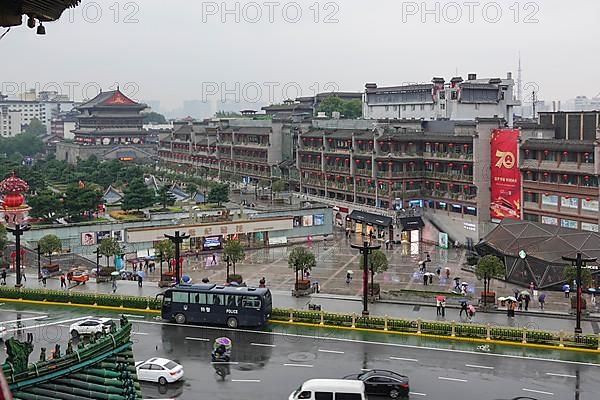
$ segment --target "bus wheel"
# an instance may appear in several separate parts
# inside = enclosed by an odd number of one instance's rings
[[[184,324],[186,321],[185,315],[180,313],[175,315],[175,322],[179,324]]]
[[[227,326],[230,328],[234,329],[238,327],[238,321],[236,318],[232,317],[231,317],[227,319]]]

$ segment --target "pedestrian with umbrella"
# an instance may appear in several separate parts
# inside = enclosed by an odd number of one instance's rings
[[[425,274],[424,272],[423,277],[423,281],[425,286],[429,285],[428,284],[429,278],[426,272]]]
[[[570,285],[567,283],[563,285],[562,289],[564,293],[564,297],[567,298],[571,297],[570,296]]]
[[[140,270],[137,273],[138,288],[139,287],[141,288],[143,284],[143,280],[145,276],[145,275],[144,271]]]
[[[468,308],[468,318],[469,322],[472,322],[472,320],[476,312],[475,307],[473,305],[469,305]]]
[[[117,277],[121,274],[117,271],[113,271],[111,274],[112,282],[112,287],[113,293],[116,293],[117,289],[117,281],[116,283]]]
[[[437,315],[440,316],[445,316],[445,309],[444,311],[445,303],[445,297],[440,295],[436,297]]]
[[[461,300],[461,308],[459,316],[460,317],[462,318],[463,311],[468,317],[468,305],[467,301],[463,300],[462,302]]]
[[[545,293],[540,293],[538,297],[538,300],[540,304],[540,309],[543,310],[544,310],[545,298],[546,297]]]

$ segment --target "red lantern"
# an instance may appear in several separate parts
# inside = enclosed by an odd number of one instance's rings
[[[380,161],[379,160],[378,165],[382,165],[384,163]]]
[[[309,154],[307,157],[310,159],[312,158],[312,155]]]
[[[410,164],[408,165],[412,165],[416,164],[412,161],[408,163]]]
[[[358,144],[363,144],[363,142],[364,141],[360,140],[359,139]]]
[[[356,161],[355,159],[355,163],[358,164],[360,163],[360,160],[357,159]]]
[[[584,176],[584,180],[587,180],[585,181],[589,180],[589,176],[585,175],[587,176]]]
[[[465,163],[463,166],[463,169],[467,169],[468,167],[467,163],[466,165]]]
[[[330,138],[329,140],[328,138],[328,142],[331,142],[329,143],[333,142],[333,139]]]
[[[372,182],[372,180],[370,179],[367,181],[370,185]]]
[[[586,201],[590,201],[592,199],[588,197],[587,199],[586,197]]]
[[[440,186],[440,182],[436,182],[435,185],[436,186],[440,187],[438,186]]]
[[[437,162],[434,164],[436,167],[440,165],[439,162]]]
[[[409,182],[411,186],[412,185],[414,184],[414,181],[411,181]]]
[[[346,177],[346,180],[349,181],[352,179],[350,177]]]
[[[564,174],[563,177],[563,179],[567,180],[568,179],[568,175],[566,174]]]
[[[548,150],[544,150],[544,155],[548,155],[549,151]]]
[[[453,143],[449,143],[448,146],[449,147],[451,148],[455,145]]]
[[[373,141],[369,141],[368,144],[373,144]]]
[[[367,160],[366,162],[367,164],[371,164],[371,160]]]
[[[565,196],[566,199],[570,199],[572,197],[568,196]]]
[[[392,166],[393,164],[393,162],[392,161],[388,161],[388,165]]]
[[[453,163],[449,163],[448,165],[449,167],[453,167]]]
[[[567,150],[566,152],[565,150],[563,153],[564,156],[567,156],[568,154]]]
[[[464,185],[464,187],[462,187],[466,190],[470,188],[469,187],[468,185]]]
[[[544,172],[543,176],[544,175],[546,177],[550,174],[548,172]]]
[[[430,164],[429,161],[424,161],[426,162],[423,164],[428,165]]]
[[[332,158],[329,156],[327,156],[326,159],[329,160]]]
[[[384,142],[381,142],[380,140],[379,145],[384,145]]]
[[[336,157],[335,160],[338,161],[340,160],[340,157]]]
[[[468,148],[469,145],[468,144],[464,144],[463,146],[465,149]]]
[[[24,196],[18,193],[9,193],[3,196],[3,206],[13,208],[18,207],[22,205],[24,201]]]
[[[589,156],[589,153],[586,152],[585,154],[584,152],[584,156],[587,157]]]

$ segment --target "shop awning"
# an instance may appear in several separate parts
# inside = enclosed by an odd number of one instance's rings
[[[375,214],[354,210],[348,216],[349,219],[365,223],[382,227],[389,227],[392,223],[392,218],[390,217]]]
[[[400,221],[403,227],[403,230],[406,231],[417,230],[423,227],[424,227],[424,222],[420,216],[416,217],[413,217],[401,218]]]

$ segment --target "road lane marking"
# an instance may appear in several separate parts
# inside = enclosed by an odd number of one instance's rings
[[[15,323],[33,320],[40,319],[48,318],[48,315],[41,315],[43,316],[32,317],[20,319],[5,321],[0,321],[0,325],[5,324]]]
[[[251,343],[252,346],[269,347],[276,347],[276,345],[272,344],[256,343]]]
[[[468,382],[467,380],[463,379],[452,378],[446,377],[438,377],[439,380],[443,380],[459,382]]]
[[[361,371],[372,371],[372,369],[365,368],[361,368]]]
[[[141,319],[145,318],[145,316],[139,315],[128,314],[124,314],[125,317],[132,318],[143,318]]]
[[[600,363],[592,363],[552,359],[537,357],[530,357],[504,354],[484,353],[474,351],[451,349],[402,344],[360,340],[356,339],[338,338],[324,336],[306,335],[283,332],[270,332],[254,330],[244,330],[245,333],[259,334],[275,336],[294,337],[312,340],[316,339],[350,343],[365,344],[403,348],[424,351],[444,352],[481,356],[495,357],[531,361],[537,361],[561,364],[600,367]],[[206,326],[154,321],[132,321],[133,323],[158,325],[163,326],[184,327],[198,329],[234,332],[240,332],[236,329],[214,326]]]
[[[322,349],[318,349],[318,352],[326,353],[339,354],[343,354],[346,352],[342,351],[330,350]]]
[[[551,396],[554,396],[554,393],[542,391],[535,390],[531,389],[524,388],[521,390],[528,392],[536,393],[539,394],[543,394]]]
[[[466,367],[475,368],[483,369],[494,370],[495,368],[496,367],[485,366],[469,364],[465,364]]]
[[[149,335],[149,333],[141,332],[131,332],[131,334],[138,335]]]
[[[45,324],[34,325],[30,326],[26,326],[19,328],[10,329],[5,332],[9,333],[7,332],[13,332],[21,330],[29,330],[49,326],[62,324],[70,322],[74,322],[92,318],[91,316],[85,316],[87,317],[82,317],[66,320],[57,321]]]
[[[405,361],[412,362],[418,362],[418,360],[416,359],[405,358],[397,357],[390,356],[389,358],[393,360]]]
[[[185,337],[185,340],[202,341],[203,341],[207,342],[211,340],[204,338],[187,337]]]
[[[70,328],[70,326],[68,325],[62,324],[57,325],[60,327],[66,328]]]
[[[211,362],[211,364],[216,365],[237,365],[240,363],[238,362],[227,362],[213,361],[215,362]]]
[[[311,364],[283,364],[284,366],[295,367],[299,367],[311,368],[315,367]]]
[[[426,396],[428,395],[424,393],[414,392],[409,392],[410,395],[422,396]]]
[[[252,383],[260,383],[261,381],[262,380],[254,379],[233,379],[230,381],[235,382]]]
[[[562,374],[550,373],[546,373],[546,375],[550,376],[559,377],[572,378],[576,378],[576,376],[574,375]]]

